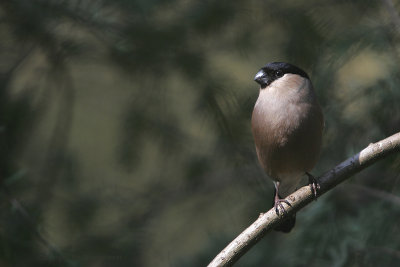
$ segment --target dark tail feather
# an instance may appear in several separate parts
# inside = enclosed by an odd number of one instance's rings
[[[294,215],[288,218],[283,222],[275,228],[274,229],[275,231],[279,231],[285,233],[289,233],[295,225],[296,219],[296,214],[294,214]]]
[[[279,225],[273,230],[281,232],[285,233],[289,233],[295,225],[296,219],[296,214],[294,214],[286,219]],[[274,208],[275,202],[275,196],[273,199],[273,203],[272,204]],[[276,192],[275,188],[274,191],[274,197],[276,193]],[[280,199],[282,197],[278,195]]]

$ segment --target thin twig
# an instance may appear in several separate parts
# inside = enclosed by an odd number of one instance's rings
[[[365,195],[371,196],[398,206],[400,207],[400,197],[387,192],[382,190],[375,189],[362,185],[355,184],[351,184],[346,187],[350,190],[357,190],[359,191]]]
[[[291,206],[286,208],[287,214],[282,216],[277,216],[273,208],[264,214],[260,214],[259,218],[237,237],[224,249],[220,252],[208,266],[210,267],[223,266],[231,266],[265,235],[268,231],[274,228],[282,222],[286,217],[295,213],[308,204],[313,201],[313,195],[308,185],[302,187],[285,199],[290,202]],[[319,196],[323,194],[350,177],[376,162],[377,161],[384,158],[390,154],[400,151],[400,132],[385,139],[370,145],[357,154],[351,157],[338,165],[318,178],[320,183]]]
[[[53,244],[40,232],[36,222],[28,212],[24,206],[15,198],[11,196],[7,187],[3,184],[1,187],[1,193],[6,197],[10,204],[13,209],[22,217],[25,222],[27,227],[31,229],[37,238],[49,251],[53,256],[58,257],[56,258],[66,264],[64,266],[73,266],[70,262],[61,252],[58,247]]]

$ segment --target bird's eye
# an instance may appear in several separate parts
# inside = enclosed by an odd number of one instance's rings
[[[276,77],[282,77],[283,76],[283,72],[281,70],[277,70],[275,73]]]

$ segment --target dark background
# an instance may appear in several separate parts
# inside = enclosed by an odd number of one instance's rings
[[[286,61],[299,66],[309,73],[324,111],[326,123],[322,155],[313,173],[319,175],[368,145],[400,131],[400,37],[399,0],[351,1],[338,0],[278,1],[110,0],[82,1],[8,0],[0,3],[0,266],[205,266],[215,255],[271,205],[273,185],[258,166],[250,128],[251,113],[258,94],[258,86],[252,79],[261,66],[272,61]],[[288,235],[271,232],[238,262],[238,266],[397,266],[400,261],[400,157],[398,153],[374,165],[328,193],[299,213],[295,229]]]

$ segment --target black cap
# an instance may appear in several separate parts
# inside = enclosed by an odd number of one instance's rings
[[[309,79],[309,78],[306,72],[299,68],[291,64],[283,62],[272,62],[267,64],[262,68],[260,70],[255,76],[254,80],[261,85],[261,88],[264,88],[271,84],[274,81],[278,79],[287,73],[300,75],[302,77]]]

